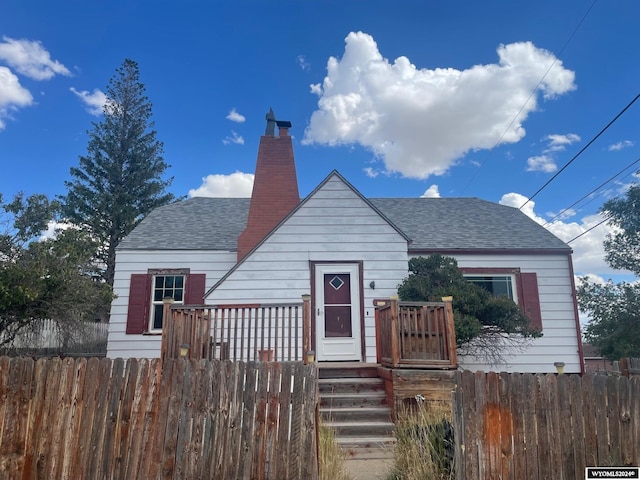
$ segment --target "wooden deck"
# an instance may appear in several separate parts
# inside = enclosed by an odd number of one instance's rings
[[[394,298],[376,302],[376,333],[377,362],[320,362],[316,364],[326,377],[340,378],[370,375],[372,366],[383,381],[388,404],[395,412],[402,403],[413,402],[418,398],[451,402],[454,372],[457,368],[456,345],[451,302],[400,302]],[[309,296],[304,296],[301,304],[193,306],[165,306],[162,352],[163,360],[182,356],[193,359],[213,359],[249,362],[262,361],[280,362],[295,361],[306,363],[313,361],[307,355],[313,348],[311,333]]]

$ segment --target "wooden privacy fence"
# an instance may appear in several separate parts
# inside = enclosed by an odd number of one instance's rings
[[[378,362],[387,367],[418,368],[455,368],[457,364],[455,332],[451,302],[400,302],[396,299],[376,301],[376,337],[378,356]]]
[[[304,303],[293,304],[238,305],[202,306],[179,306],[165,307],[162,349],[162,358],[178,358],[180,346],[188,347],[187,357],[198,359],[203,358],[238,361],[305,361],[311,344],[310,340],[309,299],[305,297]]]
[[[286,479],[317,478],[317,450],[316,427],[317,383],[315,366],[298,363],[255,363],[181,360],[161,360],[59,359],[2,358],[0,366],[0,479]]]
[[[572,480],[584,478],[585,466],[640,466],[640,377],[625,377],[598,375],[537,374],[475,373],[456,371],[456,388],[453,393],[453,411],[456,451],[457,479],[509,479]]]

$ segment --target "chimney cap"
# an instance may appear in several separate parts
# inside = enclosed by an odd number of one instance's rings
[[[275,114],[271,107],[269,111],[264,118],[267,120],[267,124],[265,132],[265,136],[275,136],[275,128],[276,124],[279,128],[291,128],[291,122],[289,121],[276,120]]]

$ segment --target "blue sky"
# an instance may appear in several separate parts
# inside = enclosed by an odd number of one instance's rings
[[[136,60],[153,109],[158,139],[163,140],[175,195],[249,195],[259,139],[265,128],[264,114],[272,107],[279,119],[291,121],[301,195],[307,195],[332,169],[337,169],[366,196],[472,196],[519,207],[640,93],[638,61],[640,2],[629,0],[510,2],[336,1],[314,2],[292,1],[65,1],[4,0],[0,22],[0,189],[6,199],[19,191],[60,195],[78,156],[85,154],[91,123],[99,120],[106,84],[125,58]],[[605,199],[620,194],[634,178],[631,170],[558,218],[553,217],[639,158],[640,100],[523,209],[555,233],[566,242],[602,220],[596,212]],[[603,262],[601,243],[609,228],[602,225],[572,243],[576,273],[609,277],[612,273]]]

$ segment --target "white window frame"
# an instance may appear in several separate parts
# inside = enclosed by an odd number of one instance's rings
[[[148,321],[149,329],[149,333],[161,333],[163,328],[154,328],[156,307],[158,306],[163,308],[163,299],[159,300],[155,300],[156,280],[159,277],[182,277],[183,281],[182,286],[182,299],[179,301],[174,299],[173,305],[179,305],[184,304],[186,293],[187,274],[181,272],[179,273],[168,272],[166,273],[153,273],[151,281],[150,304],[150,313]]]
[[[472,273],[463,273],[464,278],[468,280],[475,278],[510,278],[510,288],[512,295],[511,300],[517,305],[519,305],[518,292],[518,280],[516,275],[512,273],[489,273],[476,272]],[[471,283],[475,283],[472,280]]]

